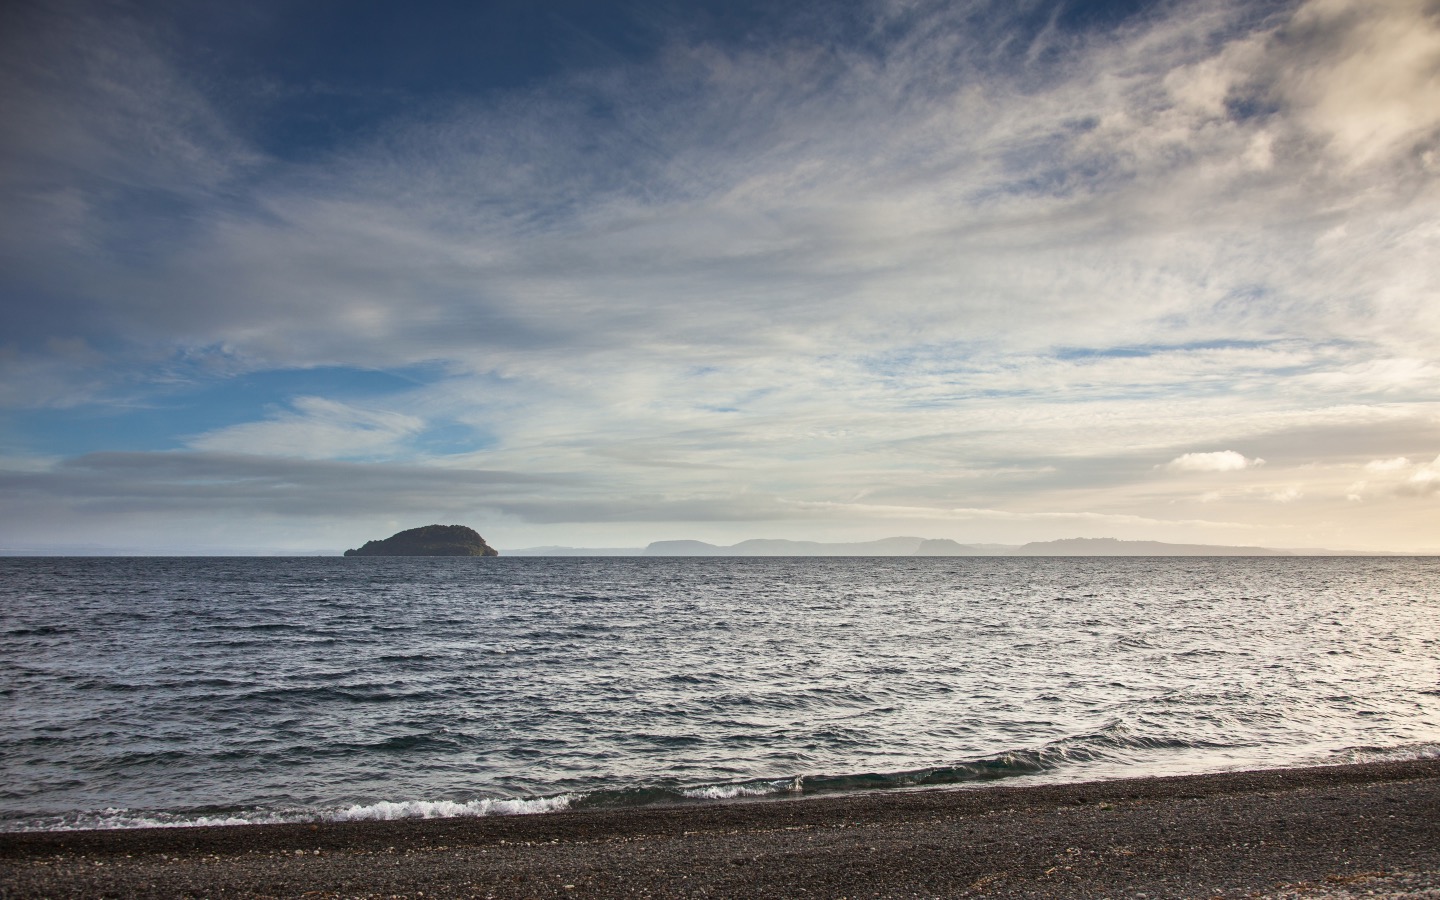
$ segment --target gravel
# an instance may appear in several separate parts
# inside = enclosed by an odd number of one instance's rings
[[[1306,898],[1407,897],[1440,899],[1440,760],[1413,761],[1070,784],[865,793],[838,797],[485,818],[13,834],[0,834],[0,897],[963,897]]]

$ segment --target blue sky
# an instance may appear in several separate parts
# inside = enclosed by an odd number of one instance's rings
[[[0,21],[0,505],[0,548],[197,552],[336,551],[414,524],[465,522],[499,546],[633,546],[664,538],[864,540],[897,534],[1009,543],[1073,536],[1388,550],[1440,550],[1440,53],[1440,14],[1421,0],[1114,2],[578,3],[77,3],[7,3]]]

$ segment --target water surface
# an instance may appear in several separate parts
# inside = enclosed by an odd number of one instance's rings
[[[126,558],[0,559],[0,658],[5,727],[0,732],[0,829],[488,813],[988,781],[993,778],[1074,779],[1440,755],[1440,561],[1428,558],[500,558],[473,559],[317,558]]]

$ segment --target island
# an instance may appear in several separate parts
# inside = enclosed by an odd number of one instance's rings
[[[445,526],[436,524],[407,530],[399,532],[384,540],[371,540],[358,549],[345,550],[344,556],[433,556],[456,557],[484,557],[499,556],[498,551],[488,545],[476,531],[466,526],[454,525]]]

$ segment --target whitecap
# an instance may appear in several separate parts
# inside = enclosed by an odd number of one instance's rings
[[[576,796],[568,794],[556,796],[535,798],[498,799],[486,798],[461,802],[442,800],[381,801],[371,804],[357,804],[325,814],[323,818],[329,821],[369,821],[422,818],[480,817],[494,815],[524,815],[564,810],[570,807]]]
[[[745,797],[774,795],[790,790],[791,781],[737,783],[708,785],[682,790],[682,795],[688,798],[706,800],[725,800]]]

